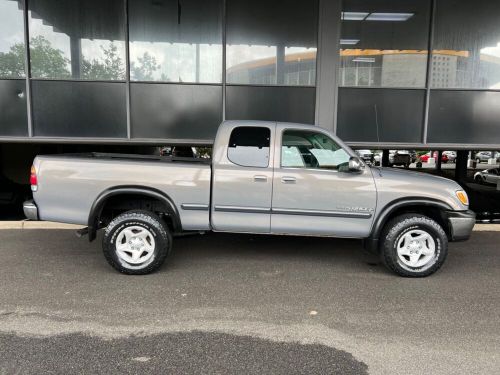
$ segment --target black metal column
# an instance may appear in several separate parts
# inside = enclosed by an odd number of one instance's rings
[[[441,171],[442,167],[442,151],[438,151],[437,154],[436,165],[436,169],[439,171]]]
[[[387,167],[389,164],[389,150],[383,150],[382,155],[381,165],[385,167]]]
[[[461,182],[465,182],[467,177],[467,170],[468,152],[470,151],[464,150],[461,150],[457,151],[455,175],[455,180],[460,183]]]

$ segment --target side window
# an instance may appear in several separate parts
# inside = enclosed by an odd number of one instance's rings
[[[235,164],[248,167],[268,167],[269,163],[270,145],[270,129],[266,127],[238,127],[233,129],[230,137],[227,158]]]
[[[329,169],[336,170],[348,163],[350,158],[349,154],[328,136],[314,131],[292,130],[286,130],[283,134],[282,142],[281,163],[281,167],[286,168],[306,168]]]

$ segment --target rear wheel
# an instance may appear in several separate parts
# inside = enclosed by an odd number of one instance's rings
[[[432,274],[438,270],[443,264],[447,255],[448,243],[446,234],[440,225],[435,221],[423,215],[417,214],[406,214],[397,217],[388,222],[384,228],[382,235],[384,241],[381,245],[381,257],[384,264],[391,270],[401,276],[410,277],[424,277]]]
[[[167,227],[157,215],[149,211],[137,210],[132,210],[124,213],[118,216],[110,222],[105,231],[102,245],[104,254],[106,259],[110,265],[120,272],[127,274],[147,274],[158,270],[171,252],[172,238],[170,233]]]

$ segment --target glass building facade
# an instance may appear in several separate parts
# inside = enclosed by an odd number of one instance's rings
[[[156,144],[180,143],[207,144],[213,140],[219,123],[225,119],[248,119],[297,122],[315,124],[333,131],[350,144],[361,147],[388,147],[490,149],[500,146],[500,2],[491,0],[311,0],[0,0],[0,141],[45,142],[145,143]]]

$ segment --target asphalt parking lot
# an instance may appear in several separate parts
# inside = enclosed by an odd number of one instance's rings
[[[490,231],[494,226],[484,226],[482,231],[475,231],[469,242],[451,244],[448,260],[438,273],[426,279],[407,279],[396,277],[380,265],[377,258],[363,252],[359,241],[318,238],[215,234],[177,238],[174,243],[174,255],[157,274],[138,277],[117,274],[105,261],[98,243],[76,238],[72,229],[0,229],[0,374],[51,373],[167,373],[292,374],[296,373],[383,374],[499,374],[500,364],[500,231]]]

